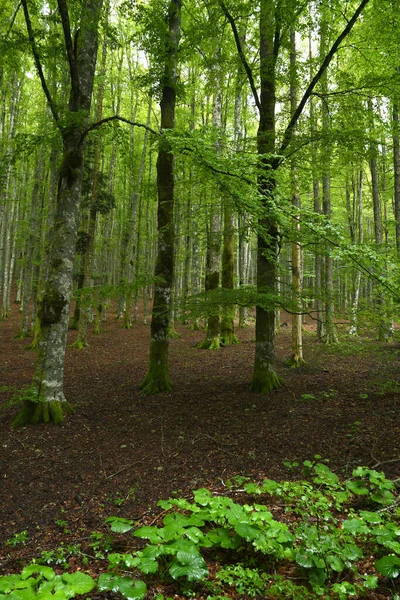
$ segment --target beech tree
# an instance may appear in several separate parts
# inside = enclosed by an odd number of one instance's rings
[[[250,388],[256,392],[269,392],[280,386],[280,379],[274,371],[275,306],[272,300],[276,294],[277,272],[277,255],[279,239],[279,230],[274,206],[276,194],[276,171],[281,166],[288,148],[292,140],[295,127],[315,87],[320,81],[341,43],[350,32],[369,0],[363,0],[348,21],[345,27],[325,55],[320,57],[321,63],[317,72],[309,83],[284,132],[280,144],[276,141],[276,89],[277,63],[283,41],[288,34],[291,25],[303,7],[292,5],[291,10],[284,11],[281,3],[274,0],[259,0],[259,16],[260,92],[257,91],[255,78],[249,63],[243,51],[235,20],[223,1],[221,0],[221,7],[231,25],[238,52],[244,66],[259,115],[259,124],[257,136],[257,145],[260,165],[259,188],[265,213],[259,220],[257,238],[258,242],[257,259],[257,291],[269,300],[270,307],[259,304],[256,309],[256,345],[253,377]]]
[[[47,102],[62,139],[63,149],[62,160],[58,176],[58,187],[55,213],[48,251],[49,269],[44,289],[41,293],[38,315],[39,340],[36,364],[31,396],[27,398],[21,411],[14,421],[14,426],[41,421],[59,423],[70,408],[63,391],[64,363],[72,287],[72,276],[79,215],[79,204],[84,168],[85,141],[90,111],[98,43],[98,29],[102,0],[90,0],[82,3],[81,15],[74,34],[66,0],[58,0],[58,12],[62,28],[70,80],[70,98],[67,106],[57,106],[50,92],[44,73],[27,0],[22,1],[28,36],[37,70]]]
[[[155,286],[152,312],[150,354],[148,371],[145,379],[141,386],[144,392],[151,393],[171,390],[168,366],[169,326],[174,266],[174,223],[173,219],[174,203],[174,158],[170,142],[165,135],[160,140],[159,145],[157,164],[158,218],[158,250],[155,271]],[[178,51],[180,36],[180,22],[181,0],[170,0],[168,8],[167,22],[168,26],[166,35],[163,41],[165,45],[164,70],[161,85],[161,131],[165,132],[173,130],[175,126],[175,113],[178,58]]]

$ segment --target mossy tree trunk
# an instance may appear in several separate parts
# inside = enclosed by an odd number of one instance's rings
[[[259,177],[259,187],[263,200],[263,217],[259,220],[257,239],[257,291],[260,296],[275,294],[277,281],[278,226],[273,211],[272,202],[276,188],[275,170],[278,166],[273,157],[275,149],[276,64],[279,47],[274,41],[280,39],[280,27],[278,19],[274,18],[276,8],[273,0],[261,0],[259,29],[260,33],[260,82],[261,86],[259,104],[259,125],[257,135],[257,147],[263,172]],[[269,393],[280,386],[280,379],[274,371],[275,347],[275,305],[268,306],[263,304],[256,307],[256,344],[253,376],[250,389],[255,392]]]
[[[170,310],[174,270],[174,224],[173,220],[174,200],[174,158],[169,140],[163,136],[160,141],[157,163],[157,179],[158,201],[157,223],[158,229],[158,250],[155,271],[155,284],[151,328],[150,355],[148,371],[141,388],[145,393],[155,393],[171,390],[168,363]],[[161,114],[161,127],[163,131],[174,129],[175,123],[176,84],[177,78],[178,50],[180,35],[180,22],[181,0],[170,0],[168,11],[168,36],[165,41],[166,49],[166,58],[162,83]]]
[[[46,283],[39,302],[38,313],[39,334],[37,356],[32,388],[13,424],[17,427],[28,423],[47,422],[60,423],[71,408],[64,395],[63,383],[65,355],[72,288],[72,275],[79,217],[79,207],[84,165],[85,135],[90,109],[97,52],[97,28],[103,0],[93,0],[84,4],[79,30],[73,43],[70,32],[71,28],[67,6],[65,0],[59,0],[58,5],[63,28],[70,72],[70,97],[68,107],[68,126],[62,124],[44,78],[28,10],[27,0],[22,1],[29,36],[36,65],[52,113],[61,133],[63,145],[63,157],[59,173],[56,209],[48,250],[49,258],[49,268]]]
[[[292,353],[287,364],[293,368],[300,368],[305,362],[303,356],[302,323],[302,302],[301,298],[302,290],[302,248],[300,242],[300,228],[301,202],[298,190],[296,163],[294,158],[291,159],[291,181],[293,213],[293,239],[291,247],[292,269],[292,297],[294,306],[294,310],[292,316]],[[291,27],[290,36],[290,100],[291,116],[295,112],[297,104],[297,64],[295,31]],[[295,138],[295,130],[292,137]]]
[[[322,102],[322,133],[324,141],[321,151],[322,175],[322,203],[323,213],[329,223],[332,219],[331,192],[331,180],[330,167],[332,151],[330,145],[329,139],[330,127],[330,116],[328,100],[328,79],[326,70],[321,78],[321,84],[322,92],[325,96]],[[338,340],[334,318],[334,293],[333,270],[334,265],[331,246],[327,245],[325,252],[325,268],[324,272],[325,294],[325,311],[324,315],[325,331],[325,336],[324,340],[326,344],[336,344]],[[320,55],[322,59],[326,54],[328,47],[328,25],[327,18],[324,7],[321,11]]]
[[[225,199],[224,206],[223,244],[222,261],[222,288],[228,290],[233,290],[234,286],[234,221],[233,208],[227,199]],[[234,305],[225,305],[222,312],[221,327],[221,344],[225,346],[240,343],[236,335],[235,336],[234,323],[235,308]]]
[[[399,105],[400,99],[398,97],[393,103],[392,119],[393,117],[393,160],[394,182],[394,209],[395,227],[396,247],[398,255],[400,256],[400,140],[399,117]]]
[[[220,274],[221,268],[221,206],[219,198],[216,198],[211,201],[209,227],[207,239],[206,271],[205,286],[206,292],[219,289],[221,280]],[[213,98],[212,115],[212,124],[215,129],[217,136],[215,147],[217,155],[221,152],[220,143],[220,139],[222,132],[222,118],[221,67],[220,63],[222,50],[218,49],[214,56],[215,63],[213,67],[211,78],[215,91]],[[219,350],[221,343],[221,320],[218,307],[214,309],[207,319],[207,327],[205,339],[197,346],[201,349]]]

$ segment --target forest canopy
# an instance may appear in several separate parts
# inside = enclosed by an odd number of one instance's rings
[[[167,351],[176,320],[207,328],[200,349],[214,349],[239,342],[234,327],[245,327],[249,308],[256,308],[256,348],[251,390],[267,394],[282,384],[274,368],[274,340],[282,307],[292,315],[292,355],[287,359],[294,368],[303,365],[302,318],[306,313],[315,320],[318,339],[328,344],[338,342],[337,320],[346,319],[350,335],[357,335],[363,323],[375,327],[379,340],[391,338],[399,300],[400,200],[399,89],[398,46],[400,19],[396,0],[345,2],[259,0],[255,2],[157,0],[144,2],[7,0],[1,7],[0,121],[0,290],[2,318],[9,316],[13,289],[21,306],[21,338],[34,333],[32,345],[38,352],[31,392],[15,422],[61,421],[70,404],[62,391],[67,327],[77,328],[76,349],[86,348],[88,324],[94,319],[94,330],[98,332],[108,302],[117,302],[120,321],[126,329],[152,311],[149,369],[141,388],[148,393],[171,390]]]

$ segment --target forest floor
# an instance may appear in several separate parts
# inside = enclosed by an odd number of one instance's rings
[[[147,396],[138,389],[146,373],[149,349],[149,325],[138,322],[129,330],[123,329],[111,311],[101,335],[89,336],[90,347],[84,350],[67,349],[65,391],[75,410],[59,427],[42,425],[14,430],[9,427],[19,407],[11,402],[16,390],[31,383],[35,355],[26,348],[30,340],[15,339],[20,323],[20,316],[15,306],[12,316],[0,323],[0,439],[0,573],[15,572],[43,552],[59,552],[63,544],[70,568],[79,566],[91,533],[110,531],[103,521],[111,515],[129,518],[141,524],[155,521],[157,501],[173,494],[189,498],[192,490],[202,487],[221,492],[231,478],[240,474],[260,482],[263,478],[288,479],[300,476],[283,465],[285,460],[302,462],[319,454],[336,473],[347,477],[358,464],[373,467],[392,478],[400,477],[400,380],[399,376],[400,342],[378,343],[367,337],[352,342],[342,331],[343,342],[337,346],[324,346],[316,340],[314,323],[304,325],[304,352],[307,363],[300,371],[284,366],[290,352],[290,316],[281,315],[286,324],[276,336],[277,370],[284,380],[283,386],[268,396],[249,392],[254,354],[254,323],[237,332],[242,344],[215,351],[198,350],[195,345],[203,339],[205,332],[194,332],[187,326],[177,324],[178,339],[170,340],[170,372],[174,392]],[[101,561],[92,561],[92,569],[102,570]],[[74,341],[77,332],[69,331],[69,345]],[[370,597],[391,598],[389,593]]]

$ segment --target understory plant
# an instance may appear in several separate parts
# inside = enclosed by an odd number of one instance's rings
[[[135,528],[133,520],[120,517],[111,517],[106,520],[114,533],[142,539],[140,551],[133,542],[131,552],[107,554],[108,569],[95,581],[83,573],[56,575],[50,567],[32,564],[20,574],[0,577],[0,600],[53,600],[65,600],[96,584],[98,591],[116,591],[129,600],[144,600],[148,587],[174,583],[186,597],[194,597],[198,594],[211,600],[234,597],[299,599],[326,598],[344,600],[350,597],[360,598],[380,586],[395,582],[400,573],[400,508],[395,483],[387,479],[383,473],[364,467],[355,468],[349,480],[341,480],[318,456],[316,460],[290,463],[292,469],[301,469],[303,478],[296,481],[278,481],[267,479],[260,483],[251,482],[246,478],[233,478],[224,495],[216,495],[206,488],[195,490],[192,501],[180,497],[162,500],[158,504],[162,511],[157,523]],[[400,600],[393,587],[393,598]],[[158,594],[157,599],[162,600],[165,596]]]
[[[204,488],[195,491],[192,503],[184,498],[175,498],[157,503],[167,513],[162,520],[162,525],[145,526],[135,529],[132,520],[112,517],[107,520],[114,532],[131,534],[147,541],[144,549],[130,553],[109,555],[111,577],[118,577],[121,572],[134,571],[163,580],[181,579],[193,584],[207,580],[209,572],[205,557],[226,555],[233,563],[220,569],[212,583],[213,590],[228,585],[240,595],[270,597],[278,593],[283,597],[319,597],[345,598],[361,595],[368,590],[377,588],[380,576],[395,580],[400,570],[400,531],[398,502],[394,483],[375,470],[362,467],[354,469],[351,480],[343,481],[322,462],[305,461],[302,466],[305,479],[298,481],[276,481],[267,479],[260,484],[249,482],[244,485],[240,504],[227,495],[216,496]],[[302,582],[301,586],[274,576],[280,565],[290,565]],[[366,573],[363,558],[372,553],[375,558],[373,568]],[[276,506],[277,502],[283,507],[278,519],[267,505]],[[265,504],[254,502],[257,497],[265,498]]]

